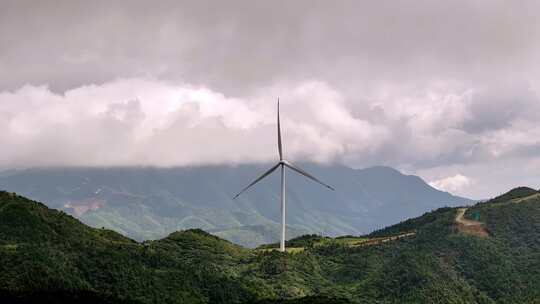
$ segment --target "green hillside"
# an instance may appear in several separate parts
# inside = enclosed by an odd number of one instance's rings
[[[166,168],[140,167],[108,168],[40,168],[0,172],[0,190],[13,191],[31,199],[43,202],[50,208],[62,210],[90,226],[99,228],[103,227],[113,230],[138,241],[162,239],[174,231],[198,228],[240,245],[252,248],[279,240],[281,231],[280,212],[278,195],[279,179],[277,174],[271,175],[259,185],[251,189],[235,200],[231,198],[249,182],[267,169],[266,165],[217,166],[206,166]],[[287,175],[287,211],[288,238],[315,233],[336,236],[347,234],[363,234],[443,206],[458,206],[472,201],[433,188],[417,176],[405,175],[390,167],[374,167],[363,169],[354,169],[338,165],[301,164],[305,169],[333,185],[339,191],[328,191],[296,174]]]
[[[248,250],[198,229],[175,232],[163,239],[138,243],[109,230],[90,228],[64,212],[52,210],[41,204],[7,192],[0,192],[0,302],[15,303],[69,302],[138,303],[540,303],[540,196],[536,190],[520,188],[502,196],[467,209],[443,208],[364,236],[348,236],[332,238],[309,235],[288,241],[294,253],[279,253],[273,244]],[[461,211],[465,217],[458,222]]]

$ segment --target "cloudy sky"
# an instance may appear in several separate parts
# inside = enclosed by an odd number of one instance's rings
[[[40,166],[85,166],[150,165],[163,166],[265,162],[276,159],[275,118],[276,97],[281,97],[285,152],[289,159],[344,164],[358,168],[376,165],[390,165],[410,174],[417,174],[436,187],[474,198],[486,198],[518,185],[540,187],[540,29],[539,1],[334,1],[42,1],[0,0],[0,169]]]

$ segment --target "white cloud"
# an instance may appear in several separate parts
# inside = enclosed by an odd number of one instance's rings
[[[473,180],[466,176],[461,174],[456,174],[456,175],[433,181],[429,183],[432,187],[445,191],[456,194],[461,194],[474,184]]]
[[[289,158],[324,162],[331,161],[345,153],[360,153],[375,149],[385,138],[387,130],[352,116],[344,103],[340,94],[322,82],[308,81],[287,88],[276,86],[265,89],[249,98],[231,98],[207,88],[183,84],[175,84],[154,79],[131,78],[118,80],[100,85],[83,86],[66,92],[62,95],[54,93],[44,86],[25,86],[13,92],[0,92],[0,125],[3,129],[0,138],[3,147],[0,153],[0,167],[13,167],[77,165],[153,165],[162,166],[270,161],[276,157],[275,145],[276,137],[275,113],[277,92],[289,92],[282,100],[285,151]]]
[[[96,85],[83,86],[58,94],[43,86],[24,86],[17,90],[0,92],[0,120],[1,134],[0,167],[148,165],[165,166],[207,164],[228,164],[270,161],[276,159],[276,97],[281,96],[285,152],[291,160],[326,162],[340,162],[356,167],[385,164],[417,172],[427,169],[456,164],[484,163],[521,155],[535,154],[540,143],[540,129],[535,122],[533,113],[540,113],[534,93],[516,96],[529,96],[521,105],[528,115],[521,115],[515,110],[503,115],[504,106],[494,113],[506,118],[505,123],[487,122],[489,128],[479,127],[483,119],[492,120],[492,116],[483,114],[492,106],[477,90],[458,85],[435,83],[423,89],[411,89],[389,84],[366,93],[363,101],[348,101],[342,92],[323,81],[313,80],[291,83],[279,83],[259,89],[247,97],[231,97],[206,87],[147,78],[127,78]],[[514,95],[507,94],[500,102],[511,105]],[[470,127],[469,121],[474,121],[476,127]]]

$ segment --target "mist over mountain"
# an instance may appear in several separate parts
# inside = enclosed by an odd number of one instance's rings
[[[274,174],[237,199],[232,201],[233,195],[266,169],[266,165],[241,165],[237,166],[214,166],[163,168],[77,168],[31,169],[2,172],[0,176],[0,189],[8,189],[36,200],[47,202],[49,207],[64,210],[92,226],[109,228],[138,240],[161,238],[174,231],[191,228],[200,228],[236,243],[251,247],[276,241],[278,237],[279,213],[279,193],[278,174]],[[326,166],[311,164],[301,164],[304,168],[337,188],[334,193],[310,181],[304,180],[294,172],[287,172],[287,188],[288,210],[287,217],[289,238],[307,233],[330,235],[362,234],[439,207],[467,204],[469,200],[436,190],[416,176],[409,176],[389,167],[374,167],[358,170],[336,165]]]

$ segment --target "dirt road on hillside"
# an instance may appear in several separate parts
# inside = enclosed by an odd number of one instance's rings
[[[457,225],[458,230],[463,233],[477,236],[482,237],[489,237],[489,234],[485,228],[482,222],[467,219],[463,218],[468,208],[459,208],[456,216],[455,221]]]

